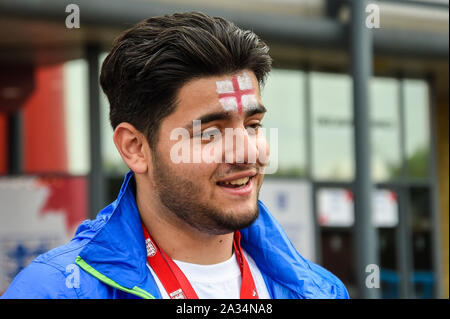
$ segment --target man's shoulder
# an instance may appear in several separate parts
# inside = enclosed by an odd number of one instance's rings
[[[104,220],[101,217],[94,220],[86,220],[80,224],[73,238],[66,244],[52,249],[38,256],[30,265],[35,264],[43,264],[48,265],[59,271],[63,272],[74,264],[80,252],[95,236],[104,224]]]
[[[79,226],[74,238],[66,244],[52,249],[45,253],[40,255],[21,271],[16,276],[2,297],[6,299],[24,299],[71,298],[69,299],[79,298],[79,283],[82,277],[85,284],[95,279],[82,271],[80,267],[76,264],[76,260],[80,252],[91,240],[100,228],[101,221],[95,220],[93,221],[87,220]]]
[[[315,263],[308,260],[307,262],[308,268],[314,275],[313,277],[315,282],[317,285],[319,293],[316,293],[315,298],[330,299],[348,299],[349,297],[348,292],[345,286],[341,280],[331,272],[323,267]]]
[[[266,275],[267,283],[270,287],[273,297],[286,299],[295,298],[305,298],[334,299],[349,298],[348,293],[343,283],[333,274],[324,268],[302,256],[293,244],[280,224],[272,215],[264,204],[259,200],[260,217],[251,226],[241,231],[244,239],[244,245],[257,264],[259,269]]]

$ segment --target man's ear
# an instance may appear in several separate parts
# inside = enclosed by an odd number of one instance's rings
[[[114,143],[120,154],[123,160],[132,171],[137,174],[146,173],[151,159],[147,157],[150,157],[149,146],[146,137],[132,125],[126,122],[122,122],[115,128],[113,136]]]

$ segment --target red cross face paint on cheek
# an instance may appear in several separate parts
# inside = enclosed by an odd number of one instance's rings
[[[257,107],[258,103],[255,96],[255,90],[252,84],[251,77],[246,73],[240,74],[242,75],[233,76],[231,80],[217,81],[216,83],[219,100],[222,106],[225,111],[230,111],[237,110],[238,114],[241,115],[243,110],[250,110]]]

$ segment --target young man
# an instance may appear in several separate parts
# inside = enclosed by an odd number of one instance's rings
[[[260,127],[266,109],[261,99],[260,88],[272,65],[268,47],[253,32],[241,30],[227,20],[198,13],[183,13],[147,19],[124,33],[116,42],[103,64],[100,81],[110,103],[110,118],[114,131],[114,142],[124,161],[131,170],[126,176],[117,200],[101,211],[95,220],[82,223],[71,242],[38,257],[15,278],[2,298],[328,298],[349,298],[346,288],[333,274],[302,257],[295,249],[278,223],[258,199],[269,149]],[[234,136],[227,140],[228,129],[233,129]]]

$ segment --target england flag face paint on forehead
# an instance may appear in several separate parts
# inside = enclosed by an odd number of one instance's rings
[[[252,109],[257,108],[258,104],[255,94],[255,89],[253,85],[252,81],[248,73],[245,72],[239,75],[234,75],[231,80],[217,81],[216,84],[219,101],[225,111],[231,111],[236,110],[240,116],[243,110],[247,111]]]

